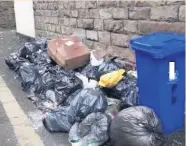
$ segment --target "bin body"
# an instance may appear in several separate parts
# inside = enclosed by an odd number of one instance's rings
[[[147,106],[153,109],[161,120],[163,128],[163,133],[170,133],[175,131],[184,127],[185,90],[185,50],[184,46],[185,42],[185,38],[184,34],[164,33],[154,33],[143,37],[131,40],[130,42],[131,48],[135,50],[136,58],[137,71],[138,75],[139,97],[139,104],[142,105]],[[169,75],[170,67],[170,62],[174,62],[175,66],[175,79],[170,79]]]

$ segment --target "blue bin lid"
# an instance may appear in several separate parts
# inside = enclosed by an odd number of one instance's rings
[[[185,50],[185,34],[181,34],[170,32],[156,32],[154,33],[148,34],[141,37],[135,38],[130,40],[130,46],[133,50],[142,52],[147,53],[153,57],[156,58],[163,58],[167,57],[171,55],[174,55],[178,53],[186,51]]]

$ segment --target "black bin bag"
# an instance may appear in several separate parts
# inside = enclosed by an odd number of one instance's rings
[[[9,68],[15,71],[19,71],[18,70],[20,67],[21,66],[26,63],[28,63],[28,60],[24,59],[26,58],[19,57],[19,54],[17,53],[12,53],[7,57],[5,58],[5,62]]]
[[[103,89],[108,95],[109,96],[114,97],[112,98],[120,99],[121,101],[121,109],[127,108],[133,106],[135,106],[139,104],[139,92],[138,94],[139,90],[137,84],[137,79],[135,77],[131,77],[127,75],[124,76],[124,77],[115,87],[111,88],[103,88]]]
[[[26,42],[24,46],[23,45],[23,49],[22,47],[21,50],[19,52],[20,57],[26,58],[27,59],[31,62],[34,62],[35,57],[33,56],[33,52],[34,54],[37,50],[38,52],[38,50],[35,45],[31,42]]]
[[[99,146],[103,144],[108,141],[109,137],[108,129],[109,127],[109,121],[106,116],[102,113],[98,112],[99,113],[92,113],[87,116],[83,121],[79,123],[75,123],[71,128],[69,134],[69,139],[71,142],[75,141],[80,142],[82,146],[88,146],[89,144],[97,146]]]
[[[97,71],[96,77],[98,81],[99,80],[101,76],[108,73],[119,69],[123,69],[124,67],[121,63],[117,62],[114,61],[115,58],[114,58],[110,60],[102,63],[99,67]]]
[[[47,39],[45,38],[36,38],[34,42],[35,45],[37,49],[46,50],[47,48]]]
[[[68,97],[71,94],[77,90],[81,88],[82,88],[82,81],[74,75],[68,74],[63,71],[56,75],[56,79],[55,81],[54,88],[57,99],[57,100],[59,104],[64,102]]]
[[[68,122],[67,116],[68,112],[68,108],[66,107],[61,107],[55,110],[47,109],[43,114],[42,120],[43,124],[48,131],[51,132],[69,132],[72,125]]]
[[[23,88],[23,90],[29,93],[39,93],[41,92],[42,82],[42,81],[39,74],[36,70],[33,65],[28,63],[29,64],[25,64],[21,66],[18,73],[20,77],[21,81],[21,84]]]
[[[69,117],[69,121],[73,124],[78,121],[80,121],[85,118],[85,117],[91,113],[96,112],[105,112],[105,111],[107,107],[107,97],[99,88],[91,89],[93,88],[89,88],[81,90],[81,92],[72,100],[70,104]]]
[[[92,66],[89,62],[89,64],[85,66],[81,72],[81,74],[82,74],[87,77],[91,79],[95,79],[96,81],[96,77],[97,73],[99,67],[97,66]]]
[[[158,118],[154,112],[154,111],[147,107],[141,106],[138,106],[134,107],[130,107],[119,112],[117,116],[112,120],[110,128],[110,133],[111,143],[115,146],[163,146],[164,142],[164,138],[162,135],[162,128],[160,120]]]

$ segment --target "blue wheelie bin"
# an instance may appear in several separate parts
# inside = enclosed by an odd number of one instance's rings
[[[184,116],[185,94],[185,34],[179,34],[171,32],[157,32],[149,34],[136,38],[130,40],[130,48],[135,49],[138,79],[139,93],[139,104],[142,105],[147,106],[153,109],[159,117],[162,123],[163,129],[164,134],[173,132],[184,127]]]

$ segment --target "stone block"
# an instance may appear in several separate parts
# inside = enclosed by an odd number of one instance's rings
[[[65,2],[63,1],[59,1],[58,4],[59,9],[64,9],[63,3]]]
[[[99,31],[98,34],[99,42],[101,43],[110,44],[111,43],[111,39],[110,32],[103,32]]]
[[[74,1],[68,1],[67,8],[67,9],[71,9],[71,10],[76,8],[76,2]]]
[[[77,18],[78,16],[78,10],[71,10],[71,17]]]
[[[48,26],[48,31],[53,32],[55,32],[55,28],[56,30],[55,25],[51,24],[50,24]]]
[[[64,33],[65,35],[69,35],[73,34],[73,29],[70,27],[64,27]]]
[[[84,29],[76,28],[74,29],[73,30],[73,34],[79,38],[81,39],[85,39],[86,37],[85,30]]]
[[[124,20],[124,32],[133,33],[138,33],[138,22],[133,20]]]
[[[77,19],[75,18],[70,18],[70,26],[75,27],[77,26]]]
[[[117,2],[115,1],[103,0],[105,1],[100,0],[99,2],[98,0],[98,7],[101,8],[106,8],[117,7]]]
[[[83,19],[77,19],[77,25],[79,28],[83,28]]]
[[[63,10],[63,16],[67,17],[71,17],[70,16],[71,11],[69,10]]]
[[[165,21],[164,20],[174,21],[178,20],[178,6],[162,6],[158,7],[152,7],[151,10],[151,17],[149,17],[153,20]]]
[[[112,8],[109,8],[105,9],[99,9],[99,12],[100,18],[105,19],[113,18],[112,17]]]
[[[152,5],[151,1],[148,1],[145,0],[141,1],[136,1],[135,4],[136,7],[151,7]]]
[[[56,29],[55,32],[57,33],[61,33],[61,27],[58,25],[56,25]]]
[[[86,31],[86,37],[89,41],[90,40],[98,41],[98,32],[97,31],[87,30]]]
[[[60,25],[64,24],[64,18],[62,17],[58,17],[58,24]]]
[[[99,18],[99,9],[90,9],[89,12],[89,18]]]
[[[88,45],[86,46],[90,49],[94,49],[93,48],[95,42],[90,40],[84,39],[81,41],[86,45]]]
[[[139,20],[145,20],[150,18],[150,8],[146,7],[136,7],[134,8],[129,8],[129,17],[130,19]]]
[[[58,24],[58,18],[56,17],[52,17],[52,24]]]
[[[118,2],[118,7],[121,8],[131,7],[135,7],[135,0],[126,1],[122,0],[121,0],[119,1]]]
[[[104,20],[104,30],[106,30],[112,32],[123,32],[123,26],[124,28],[123,21],[121,20]]]
[[[185,5],[185,0],[167,0],[167,3],[165,4],[170,5]]]
[[[179,20],[184,21],[185,21],[185,5],[181,6],[180,5],[179,12]]]
[[[79,12],[79,17],[82,18],[89,18],[89,10],[87,9],[80,9],[78,10]]]
[[[116,46],[126,47],[130,46],[128,45],[129,41],[129,36],[127,35],[121,34],[111,33],[111,40],[112,44]]]
[[[93,29],[94,27],[94,20],[92,19],[83,19],[83,28],[88,29]]]
[[[63,1],[63,7],[64,9],[68,9],[68,1]]]
[[[103,20],[99,19],[94,19],[94,29],[97,30],[103,30]]]
[[[139,24],[139,29],[140,33],[148,33],[158,31],[171,31],[181,33],[185,33],[185,23],[183,22],[171,22],[173,23],[165,22],[160,22],[144,21],[140,21]]]
[[[70,25],[70,18],[66,18],[65,16],[64,21],[64,25],[66,26]]]
[[[128,8],[113,8],[112,10],[113,18],[116,19],[128,19]]]
[[[97,1],[93,1],[91,0],[89,1],[85,1],[85,7],[89,9],[91,9],[94,8],[92,9],[97,8]]]
[[[76,8],[80,9],[81,8],[86,8],[85,5],[85,1],[76,1]]]
[[[57,17],[59,14],[58,10],[51,10],[51,16]]]
[[[60,17],[64,17],[64,12],[65,10],[61,8],[57,11],[59,12],[58,15]]]
[[[47,9],[52,10],[56,10],[58,7],[59,6],[54,3],[48,3],[47,5]],[[57,2],[56,1],[56,3],[57,3]]]

